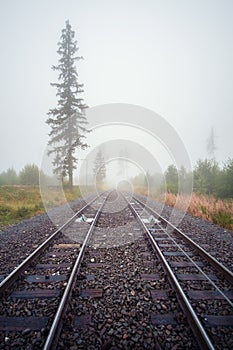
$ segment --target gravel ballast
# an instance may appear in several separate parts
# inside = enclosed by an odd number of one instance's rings
[[[130,211],[126,206],[122,197],[112,194],[99,221],[86,251],[77,282],[72,297],[57,348],[62,349],[138,349],[199,349],[198,345],[186,320],[159,261]],[[56,212],[57,219],[55,225],[45,213],[15,225],[0,233],[0,253],[3,262],[0,275],[4,276],[8,273],[58,228],[57,222],[64,223],[68,215],[63,215],[63,211],[60,207]],[[232,233],[201,219],[186,214],[179,227],[207,250],[216,252],[215,257],[225,264],[228,268],[233,270]],[[44,340],[48,330],[45,326],[42,330],[36,332],[28,328],[21,332],[11,333],[1,333],[0,349],[42,349]],[[50,316],[57,307],[58,299],[50,299],[49,303],[42,301],[6,301],[4,306],[8,315],[28,316],[33,315],[41,317]],[[82,244],[84,236],[78,234],[80,228],[88,227],[87,223],[76,223],[57,243],[69,243]],[[208,302],[196,302],[202,316],[211,307],[214,314],[214,307],[221,306],[221,301],[218,305]],[[85,203],[82,199],[71,204],[73,209],[78,211]],[[229,333],[223,335],[224,349],[230,349]],[[172,208],[164,207],[162,215],[169,220]],[[162,205],[147,199],[147,203],[156,210]],[[190,267],[178,271],[184,273],[188,272],[193,273],[197,271]],[[205,290],[205,281],[197,283],[197,289],[203,284]],[[209,331],[215,336],[216,328]],[[72,251],[73,256],[70,261],[74,260],[75,250]],[[67,271],[65,266],[59,273]],[[175,257],[173,261],[179,261],[179,257]],[[41,275],[46,274],[42,271],[38,270]],[[70,259],[61,261],[66,263]],[[7,302],[10,306],[7,311]],[[141,200],[146,199],[140,195]],[[53,283],[50,288],[55,288]],[[59,286],[64,282],[58,282]],[[39,287],[44,288],[43,283]]]

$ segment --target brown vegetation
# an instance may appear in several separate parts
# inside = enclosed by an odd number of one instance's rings
[[[187,212],[194,216],[199,217],[212,222],[226,229],[233,230],[233,199],[226,200],[218,199],[213,196],[202,195],[198,195],[193,193],[191,197],[190,202],[188,206]],[[170,193],[167,193],[160,197],[156,198],[163,202],[167,205],[171,206],[175,206],[177,209],[184,210],[184,203],[186,203],[188,199],[186,195],[182,195],[178,197],[174,194]]]

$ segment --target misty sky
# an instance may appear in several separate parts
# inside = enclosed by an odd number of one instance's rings
[[[1,109],[0,149],[1,153],[0,172],[12,166],[18,171],[27,163],[35,163],[40,166],[41,159],[47,143],[49,128],[45,122],[48,110],[56,106],[56,89],[50,86],[50,82],[56,82],[57,73],[52,71],[51,66],[58,63],[57,45],[66,20],[69,19],[78,41],[79,52],[85,59],[78,64],[80,82],[84,84],[84,102],[91,107],[108,103],[126,103],[139,105],[151,109],[167,120],[179,134],[184,143],[193,163],[199,158],[206,158],[206,141],[213,126],[216,137],[216,159],[221,162],[233,156],[233,27],[233,0],[219,0],[116,0],[112,1],[78,0],[0,0],[0,41],[1,45],[0,64],[0,91]]]

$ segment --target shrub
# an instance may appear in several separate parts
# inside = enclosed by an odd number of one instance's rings
[[[214,223],[224,228],[231,230],[233,225],[233,221],[231,213],[225,211],[219,210],[221,211],[217,211],[210,214],[211,218],[213,222]]]

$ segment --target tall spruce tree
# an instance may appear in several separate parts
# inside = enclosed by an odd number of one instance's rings
[[[69,21],[66,21],[66,26],[62,31],[61,39],[58,45],[59,62],[57,66],[53,66],[52,69],[59,71],[58,83],[50,83],[57,88],[58,104],[56,108],[50,109],[48,113],[49,117],[46,122],[50,125],[51,129],[49,134],[50,138],[48,145],[51,146],[48,153],[55,153],[55,159],[53,163],[54,167],[54,172],[61,178],[68,175],[70,189],[72,190],[73,186],[73,172],[76,166],[78,160],[74,155],[76,148],[86,149],[87,145],[84,140],[87,130],[86,128],[87,122],[85,114],[85,110],[87,107],[83,102],[83,98],[78,97],[83,91],[83,84],[78,83],[78,75],[75,63],[84,57],[77,56],[78,49],[77,43],[74,39],[75,33],[71,28]]]
[[[211,159],[215,159],[215,152],[216,148],[215,141],[215,135],[213,127],[212,126],[210,134],[207,140],[207,150],[208,158]]]

